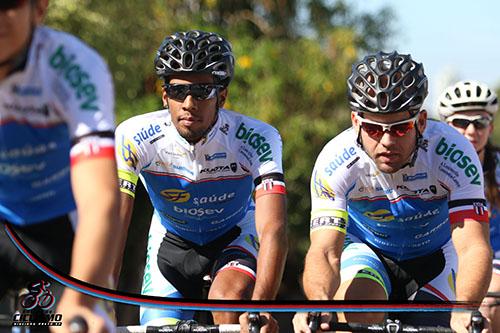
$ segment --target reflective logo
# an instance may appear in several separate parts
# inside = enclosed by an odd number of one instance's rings
[[[159,193],[164,197],[164,199],[168,201],[181,203],[186,202],[190,199],[190,193],[184,190],[178,189],[165,189],[167,190],[163,190]]]
[[[386,222],[393,221],[395,218],[389,210],[383,209],[378,209],[380,210],[372,211],[368,211],[363,214],[365,216],[373,220],[380,222]]]

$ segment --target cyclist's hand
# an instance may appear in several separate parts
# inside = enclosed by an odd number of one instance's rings
[[[266,313],[260,313],[260,333],[279,333],[279,326],[277,321],[272,317],[270,313],[264,312]],[[248,315],[248,311],[239,316],[239,321],[241,329],[241,333],[248,333],[249,322]]]
[[[78,300],[72,297],[71,293],[66,290],[57,308],[56,313],[61,313],[63,317],[63,325],[60,327],[51,327],[52,333],[70,333],[69,324],[73,318],[80,317],[84,320],[89,330],[81,333],[105,333],[110,332],[112,333],[116,331],[116,326],[114,323],[114,318],[111,318],[111,314],[104,310],[103,302],[101,301],[97,304],[93,301],[89,301],[91,298],[87,296],[80,296]]]
[[[457,333],[468,333],[471,325],[471,313],[467,311],[456,311],[451,313],[451,318],[450,325],[453,330]],[[489,327],[488,320],[484,319],[484,328],[481,333],[490,333]]]
[[[309,313],[305,313],[296,313],[293,319],[293,325],[295,333],[310,333],[311,331],[309,328]],[[333,319],[331,313],[321,313],[320,320],[320,330],[330,330],[329,324]]]

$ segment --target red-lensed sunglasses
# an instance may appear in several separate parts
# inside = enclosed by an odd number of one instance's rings
[[[405,120],[392,123],[382,123],[370,120],[363,118],[357,114],[355,115],[357,120],[359,121],[361,127],[369,136],[378,138],[382,136],[386,131],[392,136],[398,137],[402,137],[407,134],[410,130],[414,128],[419,115],[418,113],[413,117]]]
[[[4,11],[17,8],[22,6],[29,0],[0,0],[0,11]]]

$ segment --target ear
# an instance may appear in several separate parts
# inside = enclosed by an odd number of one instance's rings
[[[351,111],[351,119],[352,125],[356,131],[357,134],[359,131],[359,122],[356,116],[357,113],[353,111]]]
[[[162,98],[163,106],[164,108],[168,108],[168,96],[165,88],[163,88],[162,91]]]
[[[426,127],[427,119],[427,112],[426,110],[422,110],[419,114],[419,116],[417,122],[417,127],[420,133],[423,133]]]
[[[33,6],[34,14],[33,18],[36,25],[38,25],[42,23],[46,13],[48,5],[48,0],[37,0]]]
[[[225,88],[219,92],[219,96],[218,99],[219,103],[218,107],[221,108],[223,107],[227,98],[228,94],[228,90],[229,89]]]

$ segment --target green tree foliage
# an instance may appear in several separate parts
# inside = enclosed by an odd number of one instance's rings
[[[52,0],[47,19],[48,24],[77,35],[94,47],[106,58],[113,73],[116,88],[118,121],[122,121],[136,114],[152,111],[161,107],[160,95],[161,83],[156,80],[152,66],[156,49],[167,34],[180,30],[199,29],[218,32],[232,42],[236,59],[235,79],[230,87],[230,94],[226,107],[270,123],[280,131],[284,145],[283,158],[288,191],[290,254],[281,297],[299,298],[297,283],[304,253],[308,246],[310,204],[309,181],[316,156],[327,141],[351,124],[346,102],[346,80],[352,63],[366,51],[383,49],[391,31],[388,22],[392,15],[388,8],[376,13],[357,13],[344,1],[312,0],[263,0],[259,1],[239,0],[230,1],[214,0],[156,0],[146,1]],[[137,204],[135,218],[147,226],[151,214],[145,214]]]

